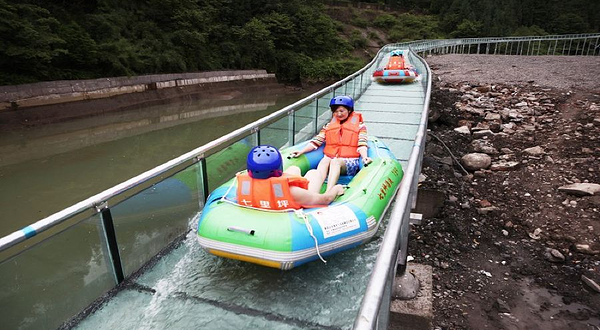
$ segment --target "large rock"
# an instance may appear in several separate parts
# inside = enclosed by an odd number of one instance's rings
[[[478,138],[482,138],[486,136],[489,137],[491,137],[495,135],[492,130],[487,129],[485,130],[475,131],[473,132],[473,136],[478,139]]]
[[[588,183],[575,183],[568,185],[559,187],[558,190],[562,192],[566,192],[568,194],[579,196],[584,196],[600,194],[600,184]]]
[[[455,128],[454,131],[459,132],[457,133],[469,135],[471,134],[470,130],[468,126],[460,126],[462,127]]]
[[[512,170],[516,168],[520,165],[520,163],[515,161],[501,161],[491,165],[491,170],[494,171],[507,171]]]
[[[473,140],[470,145],[471,149],[476,152],[480,153],[484,153],[490,155],[494,155],[499,153],[497,149],[493,147],[489,141],[485,140]]]
[[[533,156],[539,156],[544,154],[545,152],[543,148],[539,146],[534,146],[536,147],[527,148],[523,150],[523,153]]]
[[[491,164],[491,158],[489,155],[482,153],[472,153],[464,155],[461,159],[461,162],[467,170],[474,171],[488,168]]]

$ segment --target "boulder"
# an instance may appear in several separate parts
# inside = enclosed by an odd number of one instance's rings
[[[453,130],[461,134],[469,135],[471,134],[470,130],[468,126],[463,126],[456,128]]]
[[[565,193],[577,196],[586,196],[600,194],[600,184],[588,183],[575,183],[568,185],[559,187],[558,190]]]
[[[544,154],[545,152],[543,148],[539,146],[534,146],[536,147],[527,148],[523,150],[523,153],[533,156],[538,156]]]
[[[464,155],[461,159],[461,162],[467,170],[474,171],[488,168],[491,164],[491,158],[489,155],[482,153],[472,153]]]

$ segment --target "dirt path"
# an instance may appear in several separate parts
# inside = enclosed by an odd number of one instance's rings
[[[437,214],[424,220],[422,225],[413,228],[409,252],[418,262],[434,266],[434,326],[439,329],[600,329],[600,292],[595,291],[594,285],[600,283],[600,193],[580,197],[558,189],[563,186],[576,183],[600,184],[600,57],[568,57],[462,56],[446,55],[426,58],[434,73],[435,85],[431,101],[432,119],[423,169],[426,178],[421,184],[421,190],[443,192],[444,200]],[[470,153],[484,154],[492,163],[467,173],[453,163],[447,148],[459,159]],[[463,126],[462,133],[454,129]]]

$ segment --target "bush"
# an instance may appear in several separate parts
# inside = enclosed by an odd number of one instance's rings
[[[353,30],[350,37],[350,42],[353,47],[361,49],[366,47],[367,45],[367,40],[362,36],[361,32],[357,30]]]
[[[527,27],[523,26],[522,26],[518,28],[514,31],[512,35],[515,36],[534,36],[547,35],[547,32],[545,31],[541,28],[536,25],[535,25]]]
[[[390,29],[398,23],[398,20],[393,15],[387,14],[383,14],[374,19],[373,24],[374,26],[385,30],[389,30]]]
[[[351,24],[358,27],[363,28],[367,28],[369,25],[369,21],[361,17],[356,17],[352,19]]]
[[[312,82],[319,81],[324,81],[334,79],[341,79],[349,75],[362,68],[366,63],[360,59],[352,58],[334,59],[330,58],[324,59],[315,59],[303,58],[302,61],[301,74],[301,78]]]

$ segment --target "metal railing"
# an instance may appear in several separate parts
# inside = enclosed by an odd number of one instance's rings
[[[398,265],[406,266],[406,262],[408,242],[410,213],[415,204],[417,193],[418,178],[421,168],[427,129],[427,122],[430,96],[431,92],[431,72],[429,67],[422,57],[413,55],[413,52],[421,55],[444,54],[452,53],[465,54],[465,50],[476,49],[478,54],[482,48],[486,50],[485,54],[491,54],[489,44],[500,44],[505,45],[504,49],[511,49],[506,46],[517,42],[519,51],[514,53],[508,52],[503,54],[522,55],[525,43],[531,43],[541,45],[542,41],[556,44],[582,45],[574,48],[568,47],[559,55],[600,55],[599,34],[579,34],[571,35],[495,38],[479,38],[419,41],[386,45],[383,49],[407,48],[411,50],[411,63],[417,67],[424,78],[421,82],[426,92],[420,124],[407,166],[404,170],[404,177],[411,180],[402,180],[373,270],[358,314],[354,324],[354,329],[387,329],[389,316],[389,304],[391,299],[392,287],[395,278]],[[528,48],[525,55],[538,55]],[[587,43],[588,51],[583,51]],[[554,54],[555,46],[549,54]],[[537,52],[541,49],[538,45]]]
[[[572,55],[595,56],[600,55],[600,34],[573,34],[569,35],[559,35],[516,37],[472,38],[440,40],[428,40],[415,42],[411,43],[411,49],[417,53],[430,55],[437,54],[474,54],[507,55]]]
[[[583,35],[506,38],[490,38],[420,41],[387,45],[382,48],[371,62],[362,69],[340,81],[276,112],[126,181],[0,239],[0,277],[5,278],[2,300],[7,302],[13,297],[34,293],[35,287],[19,286],[22,277],[10,278],[15,269],[26,271],[34,264],[48,256],[43,256],[47,246],[67,241],[78,248],[83,247],[80,258],[71,258],[73,263],[94,259],[100,269],[93,282],[86,276],[85,289],[69,291],[74,295],[79,295],[72,306],[61,306],[61,312],[42,310],[43,314],[13,315],[13,319],[27,317],[32,327],[55,327],[83,308],[137,270],[172,241],[174,236],[186,234],[188,221],[200,212],[211,188],[215,188],[239,170],[235,163],[226,168],[218,158],[238,145],[250,146],[266,143],[281,147],[311,138],[324,123],[322,114],[328,113],[329,99],[336,95],[350,95],[358,99],[371,83],[372,72],[382,63],[385,53],[396,48],[410,48],[409,58],[424,78],[420,82],[426,91],[419,128],[404,177],[400,186],[388,225],[364,299],[354,326],[358,329],[386,328],[389,310],[380,306],[388,306],[399,253],[401,260],[405,260],[408,241],[410,211],[416,199],[418,176],[421,168],[427,125],[427,116],[431,87],[430,70],[423,58],[417,55],[455,53],[476,48],[490,54],[490,44],[518,43],[519,55],[525,48],[524,43],[538,43],[537,52],[543,42],[554,42],[553,53],[557,51],[561,42],[565,45],[563,49],[570,55],[599,55],[598,41],[599,35]],[[177,213],[180,225],[164,229],[165,223],[157,222],[156,230],[167,231],[164,238],[154,245],[143,245],[129,237],[142,230],[149,230],[147,222],[142,226],[135,226],[139,219],[129,210],[150,206],[155,207],[151,215],[143,215],[153,219],[163,211],[171,215],[184,204],[188,213]],[[152,199],[157,193],[162,197],[178,195],[184,196],[175,204],[155,205],[166,198]],[[42,273],[28,280],[33,283],[47,282],[48,275]],[[566,47],[566,43],[574,44],[578,41],[582,46]],[[189,192],[180,195],[182,186],[189,188]],[[52,266],[52,271],[61,272],[67,270]],[[46,316],[53,313],[55,319],[49,321]],[[29,312],[31,306],[18,310]],[[72,289],[72,283],[64,284]],[[61,277],[60,273],[49,276]]]

